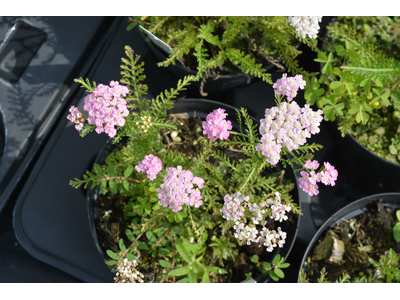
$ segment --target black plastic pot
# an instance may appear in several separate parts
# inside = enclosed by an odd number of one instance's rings
[[[237,117],[236,112],[234,107],[213,100],[201,99],[186,99],[182,101],[175,102],[174,107],[168,113],[188,113],[189,117],[199,117],[205,119],[207,115],[215,109],[219,108],[223,108],[228,115],[227,119],[231,120],[233,128],[239,129],[239,124],[235,121]],[[103,256],[105,260],[109,260],[109,258],[100,244],[98,240],[94,221],[99,217],[99,211],[96,205],[96,202],[100,193],[98,185],[96,188],[87,190],[87,199],[88,217],[93,238],[99,251]],[[287,232],[286,242],[283,248],[276,248],[271,256],[271,261],[278,254],[287,259],[296,239],[300,221],[300,216],[298,216],[296,225],[289,228],[284,222],[280,224],[281,229]],[[95,162],[100,165],[104,164],[107,157],[115,147],[111,139],[108,142],[99,154]],[[285,178],[290,180],[296,183],[294,189],[291,193],[294,200],[300,207],[300,196],[297,182],[296,181],[293,169],[287,169],[289,172],[285,172]],[[270,282],[271,278],[263,276],[261,273],[254,280],[254,282]],[[282,170],[282,166],[278,164],[276,168],[278,172]],[[259,123],[253,118],[252,118],[254,123]]]
[[[393,191],[400,192],[400,164],[394,163],[383,158],[377,155],[357,141],[354,137],[348,134],[344,138],[340,138],[338,141],[339,146],[342,150],[344,155],[343,164],[349,164],[352,168],[354,172],[354,176],[358,176],[359,178],[369,182],[373,181],[374,182],[381,185],[388,185]]]
[[[302,269],[305,273],[308,265],[307,258],[312,255],[312,251],[316,245],[329,229],[340,223],[344,220],[348,220],[364,213],[366,209],[371,207],[375,205],[374,200],[382,200],[382,204],[385,206],[391,206],[396,208],[400,208],[400,193],[382,193],[384,194],[379,194],[368,196],[353,202],[347,205],[338,211],[329,218],[319,229],[316,233],[313,238],[310,242],[304,254],[302,261],[300,265],[299,274]],[[300,278],[298,276],[298,283]]]

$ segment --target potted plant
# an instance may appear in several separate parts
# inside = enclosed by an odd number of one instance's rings
[[[304,255],[300,267],[299,282],[349,282],[367,283],[376,282],[400,282],[400,266],[399,262],[400,248],[400,193],[387,193],[368,196],[347,205],[330,217],[319,229],[311,241]]]
[[[270,70],[277,66],[282,73],[286,69],[293,74],[311,75],[300,67],[296,58],[302,52],[297,49],[302,42],[317,51],[317,43],[316,38],[319,28],[320,17],[307,17],[259,16],[250,17],[240,16],[228,16],[224,17],[206,16],[191,17],[187,16],[171,17],[144,17],[132,17],[127,29],[130,30],[140,23],[146,35],[158,44],[166,43],[160,47],[149,45],[160,61],[157,65],[167,67],[179,78],[189,75],[195,75],[193,86],[197,92],[196,96],[218,98],[225,95],[235,87],[247,84],[258,77],[272,85]]]
[[[305,92],[305,98],[310,105],[315,104],[324,111],[324,120],[337,122],[338,127],[343,137],[344,150],[351,149],[354,153],[348,153],[347,158],[355,165],[355,169],[367,171],[358,172],[360,176],[364,176],[369,171],[374,170],[374,177],[381,181],[398,181],[400,177],[400,96],[398,87],[400,82],[400,44],[398,36],[400,29],[400,19],[396,17],[339,17],[328,27],[328,33],[323,52],[319,52],[316,60],[322,64],[321,75],[319,79],[312,77],[308,82],[308,87]]]
[[[92,84],[86,79],[76,79],[88,92],[83,109],[89,113],[86,117],[75,107],[71,107],[69,117],[82,137],[92,131],[108,134],[116,146],[104,160],[104,165],[94,164],[93,172],[87,171],[83,178],[71,181],[72,186],[98,188],[100,193],[94,196],[99,207],[111,204],[112,209],[101,211],[101,219],[116,218],[109,227],[103,229],[109,236],[106,252],[111,259],[105,262],[116,272],[115,282],[216,282],[248,279],[258,272],[275,280],[284,277],[282,269],[289,266],[275,250],[285,246],[287,233],[282,230],[284,222],[302,213],[290,194],[295,184],[286,180],[282,172],[277,173],[275,168],[279,162],[285,168],[298,163],[302,176],[299,186],[310,195],[318,194],[318,182],[334,186],[338,173],[327,161],[321,169],[311,153],[323,147],[316,144],[306,145],[306,139],[319,131],[322,111],[314,111],[307,105],[302,108],[293,100],[298,90],[304,88],[305,82],[300,74],[292,78],[285,75],[274,84],[277,106],[266,109],[266,117],[257,124],[248,115],[245,109],[236,110],[236,118],[220,107],[209,112],[201,119],[190,117],[178,111],[171,111],[175,105],[171,100],[188,85],[192,76],[178,82],[177,88],[167,91],[151,101],[143,96],[148,88],[139,82],[143,79],[143,63],[139,64],[131,49],[126,47],[127,58],[123,58],[121,84],[113,80],[109,86]]]

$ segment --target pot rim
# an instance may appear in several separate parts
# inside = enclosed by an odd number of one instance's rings
[[[324,222],[315,234],[309,243],[304,253],[303,258],[301,262],[298,274],[298,278],[297,282],[299,283],[300,277],[300,271],[305,269],[308,264],[306,261],[318,240],[327,229],[332,227],[340,223],[345,220],[355,217],[363,213],[365,208],[369,206],[377,199],[382,199],[382,203],[387,205],[394,204],[400,208],[400,193],[392,192],[390,193],[383,193],[371,195],[362,198],[350,203],[343,207],[332,215],[329,219]]]

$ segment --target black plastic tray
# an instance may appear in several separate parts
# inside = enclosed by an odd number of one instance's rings
[[[0,38],[2,42],[0,46],[0,213],[5,205],[20,179],[29,165],[54,124],[58,116],[63,110],[71,95],[78,86],[73,81],[73,77],[84,76],[93,62],[97,54],[93,49],[96,45],[100,49],[105,42],[105,36],[101,32],[111,22],[113,18],[101,17],[0,17]]]
[[[71,122],[66,119],[68,112],[66,107],[60,117],[58,123],[36,163],[15,205],[13,223],[16,237],[22,246],[34,257],[66,272],[86,282],[108,282],[112,281],[113,276],[96,247],[90,231],[87,209],[86,191],[82,189],[74,189],[69,185],[69,181],[74,178],[80,178],[84,172],[92,167],[93,161],[108,139],[107,135],[99,135],[93,133],[82,139]],[[154,59],[143,44],[139,43],[138,32],[135,30],[128,33],[125,29],[127,24],[127,18],[118,18],[118,25],[107,45],[100,54],[95,65],[87,76],[91,81],[108,84],[112,80],[117,80],[121,79],[120,72],[121,57],[125,57],[124,46],[129,45],[146,63],[145,67],[146,81],[149,87],[149,99],[168,88],[175,86],[177,80],[165,70],[160,70],[156,67]],[[69,104],[82,108],[85,89],[81,88]],[[158,74],[156,78],[148,74]]]
[[[113,276],[96,246],[90,231],[90,226],[88,221],[86,191],[82,189],[73,189],[68,182],[74,178],[81,178],[84,172],[92,167],[94,160],[107,141],[109,136],[92,133],[82,139],[65,116],[69,113],[65,110],[31,173],[17,201],[14,212],[14,227],[16,236],[24,248],[34,257],[87,282],[113,282]],[[320,225],[334,213],[346,204],[368,195],[393,191],[387,188],[357,180],[356,171],[349,165],[338,169],[339,177],[334,187],[321,186],[319,196],[309,197],[304,193],[300,198],[303,214],[301,218],[297,238],[287,261],[291,263],[291,267],[285,270],[286,278],[280,282],[297,282],[297,274],[305,249]],[[120,58],[124,56],[123,46],[130,45],[136,53],[140,54],[145,63],[146,82],[149,86],[149,98],[156,96],[162,90],[175,86],[177,79],[165,69],[157,67],[155,58],[138,35],[139,31],[125,32],[126,19],[124,19],[106,49],[101,54],[100,58],[88,77],[98,83],[107,83],[120,78],[119,72]],[[243,106],[249,108],[255,118],[263,117],[265,108],[274,104],[272,86],[261,81],[256,81],[250,85],[238,88],[224,99],[213,99],[238,107]],[[318,142],[325,146],[323,150],[316,153],[315,158],[321,162],[328,161],[333,165],[341,159],[342,151],[337,146],[338,133],[323,121],[320,134],[312,138],[310,142]],[[70,104],[82,106],[84,94],[82,88]],[[274,73],[272,77],[275,81],[282,74]],[[303,94],[299,93],[296,100],[301,101]],[[311,53],[312,60],[316,54]]]

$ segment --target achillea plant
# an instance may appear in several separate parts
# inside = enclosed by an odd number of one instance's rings
[[[264,68],[269,64],[273,64],[279,67],[282,72],[286,70],[292,73],[305,75],[309,73],[299,67],[296,57],[302,52],[296,49],[296,45],[301,42],[305,43],[316,51],[316,34],[319,29],[319,23],[322,17],[295,17],[273,16],[224,16],[218,17],[214,16],[174,17],[130,17],[131,24],[127,27],[128,31],[140,23],[172,48],[173,52],[165,61],[159,63],[159,66],[167,67],[179,58],[190,69],[197,71],[197,76],[193,79],[198,81],[209,74],[232,74],[243,73],[252,75],[272,84],[271,77]]]
[[[117,148],[108,156],[104,165],[95,164],[92,172],[87,171],[83,178],[70,181],[73,187],[99,187],[100,193],[114,202],[112,211],[101,212],[101,220],[107,220],[119,207],[122,232],[106,252],[112,260],[105,262],[117,273],[116,282],[195,282],[218,282],[231,280],[237,262],[252,265],[241,279],[250,278],[252,272],[260,272],[276,281],[285,276],[281,269],[289,266],[280,255],[268,258],[268,254],[285,245],[287,232],[283,230],[286,221],[302,213],[289,192],[295,187],[273,169],[278,162],[286,165],[300,164],[300,170],[309,174],[307,178],[314,185],[313,194],[317,188],[316,182],[331,183],[338,177],[331,165],[325,163],[315,179],[314,173],[319,164],[310,161],[313,157],[312,153],[323,146],[315,144],[307,145],[305,139],[318,132],[321,112],[314,112],[308,106],[301,108],[293,101],[297,90],[305,88],[301,74],[291,78],[285,75],[276,85],[276,106],[268,109],[259,129],[244,109],[237,110],[237,121],[240,128],[232,128],[231,120],[236,116],[230,116],[221,108],[211,111],[205,120],[199,121],[193,131],[200,135],[193,142],[198,150],[192,153],[186,153],[178,148],[182,143],[171,143],[171,139],[188,125],[184,119],[168,116],[167,111],[174,106],[172,99],[194,78],[188,77],[178,83],[177,88],[167,91],[151,101],[145,98],[146,86],[141,84],[144,63],[140,64],[128,46],[123,61],[120,83],[112,82],[109,87],[100,85],[105,94],[97,93],[99,86],[81,78],[76,80],[90,93],[85,99],[85,110],[97,109],[94,121],[89,122],[88,117],[72,108],[69,118],[72,122],[79,122],[77,129],[82,137],[94,129],[99,134],[103,132],[113,136],[113,142],[118,142],[127,137],[126,145],[122,148]],[[121,118],[125,112],[125,105],[132,111]],[[227,157],[230,152],[240,155]],[[255,254],[249,258],[248,251]],[[115,135],[112,126],[116,129]]]

